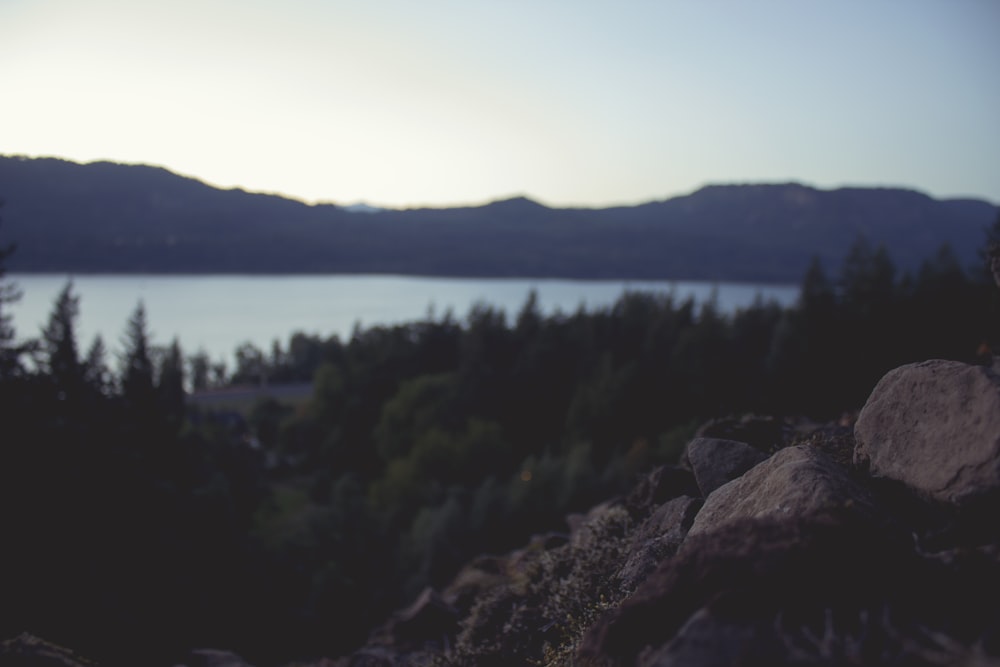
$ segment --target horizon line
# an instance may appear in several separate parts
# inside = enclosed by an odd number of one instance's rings
[[[910,185],[882,183],[876,184],[860,184],[847,181],[828,186],[818,185],[799,179],[707,181],[692,189],[636,201],[616,201],[590,205],[574,203],[554,204],[532,194],[521,192],[497,195],[485,200],[462,200],[449,203],[430,203],[426,202],[386,205],[362,199],[348,202],[340,202],[324,198],[311,198],[268,189],[253,189],[246,186],[221,184],[204,177],[181,171],[167,165],[150,162],[137,162],[106,158],[82,160],[47,154],[0,153],[0,157],[27,160],[55,160],[83,166],[103,164],[161,169],[175,176],[195,181],[212,188],[225,191],[241,191],[250,194],[279,197],[309,206],[333,206],[344,209],[363,207],[377,210],[394,211],[463,208],[478,208],[519,199],[525,200],[548,209],[579,210],[599,210],[617,208],[628,208],[663,202],[692,195],[707,188],[718,187],[793,186],[821,192],[856,189],[871,190],[900,190],[913,192],[940,201],[967,200],[978,200],[999,208],[1000,202],[984,195],[966,193],[937,196],[924,189]]]

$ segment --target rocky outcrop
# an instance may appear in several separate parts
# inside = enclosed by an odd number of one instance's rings
[[[769,516],[788,517],[806,514],[820,510],[851,507],[861,511],[873,511],[872,502],[867,492],[840,467],[818,449],[806,446],[794,446],[781,450],[740,477],[720,487],[709,494],[690,531],[692,535],[716,530],[732,520]]]
[[[453,645],[433,653],[414,651],[404,643],[366,648],[348,664],[545,665],[643,666],[899,664],[926,665],[1000,665],[1000,539],[992,515],[960,500],[992,492],[1000,459],[1000,403],[992,404],[995,378],[989,370],[933,362],[897,370],[879,385],[857,423],[857,443],[849,422],[821,425],[756,418],[714,422],[686,447],[682,466],[663,466],[643,478],[629,495],[568,518],[569,535],[539,536],[523,549],[462,571],[445,593],[459,617]],[[959,440],[951,461],[939,442]],[[732,438],[742,430],[753,435],[754,444]]]
[[[581,641],[575,663],[596,665],[841,664],[955,664],[972,653],[967,637],[987,637],[997,625],[997,603],[990,597],[999,592],[995,566],[979,570],[975,577],[944,567],[916,553],[906,534],[890,530],[860,513],[841,510],[826,510],[788,518],[777,515],[731,522],[713,532],[690,536],[675,557],[664,562],[627,601],[594,624]]]
[[[196,649],[191,651],[188,657],[180,667],[253,667],[239,655],[229,651],[218,650],[214,649]]]
[[[4,667],[96,667],[98,663],[79,656],[75,652],[27,633],[23,633],[18,636],[0,643],[0,664]],[[174,667],[253,667],[235,652],[214,649],[193,649]],[[327,667],[321,662],[310,667]],[[333,662],[325,661],[331,667]]]
[[[633,516],[637,518],[647,516],[661,504],[675,498],[684,496],[697,497],[701,495],[694,475],[691,470],[675,466],[661,466],[642,478],[636,486],[628,495],[625,500],[625,505]]]
[[[0,642],[0,664],[12,667],[91,667],[95,664],[77,655],[72,651],[27,633],[22,633],[16,637]]]
[[[448,652],[453,647],[461,611],[448,601],[445,596],[430,588],[425,588],[408,607],[397,612],[382,626],[374,630],[367,646],[342,663],[353,667],[394,665],[398,656],[407,656],[410,661],[422,661],[436,655]],[[472,583],[467,579],[461,583],[456,583],[454,588],[459,589]],[[467,578],[475,569],[471,568],[465,574]]]
[[[663,560],[677,551],[689,530],[702,503],[700,499],[684,496],[670,500],[662,505],[645,521],[632,532],[626,560],[616,575],[622,588],[626,590],[634,590]]]
[[[747,415],[723,417],[710,420],[698,428],[695,434],[695,438],[708,438],[725,439],[745,443],[766,453],[772,452],[793,437],[797,425],[790,421],[762,415],[748,414]]]
[[[872,475],[897,480],[935,499],[956,504],[961,504],[1000,492],[1000,376],[992,368],[939,360],[932,360],[901,367],[889,372],[876,386],[857,420],[855,462],[869,470]]]
[[[722,485],[741,476],[748,470],[767,459],[767,455],[760,450],[744,442],[717,438],[698,437],[691,441],[686,448],[687,460],[692,469],[702,495],[706,496]]]

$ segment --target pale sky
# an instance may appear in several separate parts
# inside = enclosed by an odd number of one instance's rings
[[[302,200],[401,206],[478,203],[522,193],[550,205],[600,206],[663,199],[710,183],[798,181],[821,187],[880,185],[912,187],[937,197],[976,196],[1000,203],[1000,0],[325,0],[0,0],[0,153],[154,164],[225,187],[282,193]]]

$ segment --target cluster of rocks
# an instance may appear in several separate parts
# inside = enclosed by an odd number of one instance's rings
[[[442,591],[427,590],[408,608],[398,612],[355,654],[321,664],[354,667],[401,665],[639,665],[646,667],[725,665],[1000,665],[1000,364],[977,366],[937,360],[900,367],[882,378],[853,425],[805,428],[769,418],[709,423],[687,446],[680,465],[655,469],[628,495],[568,518],[568,532],[536,536],[527,546],[504,556],[482,556],[470,563]],[[236,655],[200,655],[203,665],[245,666]]]
[[[361,650],[336,662],[345,667],[396,665],[801,665],[1000,665],[1000,364],[991,367],[936,360],[900,367],[882,378],[852,428],[831,426],[806,430],[772,419],[712,423],[688,445],[680,465],[657,468],[628,495],[569,518],[569,533],[538,536],[523,549],[501,557],[482,557],[471,563],[442,591],[427,590],[411,607],[394,615]]]

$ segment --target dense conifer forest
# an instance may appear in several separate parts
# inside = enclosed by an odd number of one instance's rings
[[[674,461],[697,426],[712,417],[748,413],[832,420],[859,408],[881,374],[896,365],[932,357],[974,361],[1000,348],[996,289],[984,268],[963,266],[946,246],[913,273],[899,273],[887,251],[858,238],[838,268],[814,261],[803,278],[800,300],[790,309],[762,301],[731,315],[662,294],[627,292],[610,308],[543,317],[533,296],[511,317],[483,303],[459,319],[450,314],[398,326],[357,329],[349,340],[295,334],[268,352],[244,347],[233,373],[215,383],[313,382],[313,393],[304,403],[260,400],[241,413],[192,407],[186,391],[213,383],[204,358],[186,356],[177,341],[162,347],[150,339],[141,303],[124,327],[122,357],[110,360],[103,341],[77,341],[78,302],[71,283],[61,292],[41,337],[23,344],[6,309],[17,296],[16,285],[0,273],[0,521],[4,535],[0,561],[0,638],[29,630],[108,664],[167,664],[193,645],[230,647],[260,666],[313,656],[343,654],[363,641],[371,626],[427,585],[442,584],[471,556],[513,548],[535,532],[565,529],[565,516],[624,490],[655,463]],[[1000,221],[987,234],[1000,241]]]

